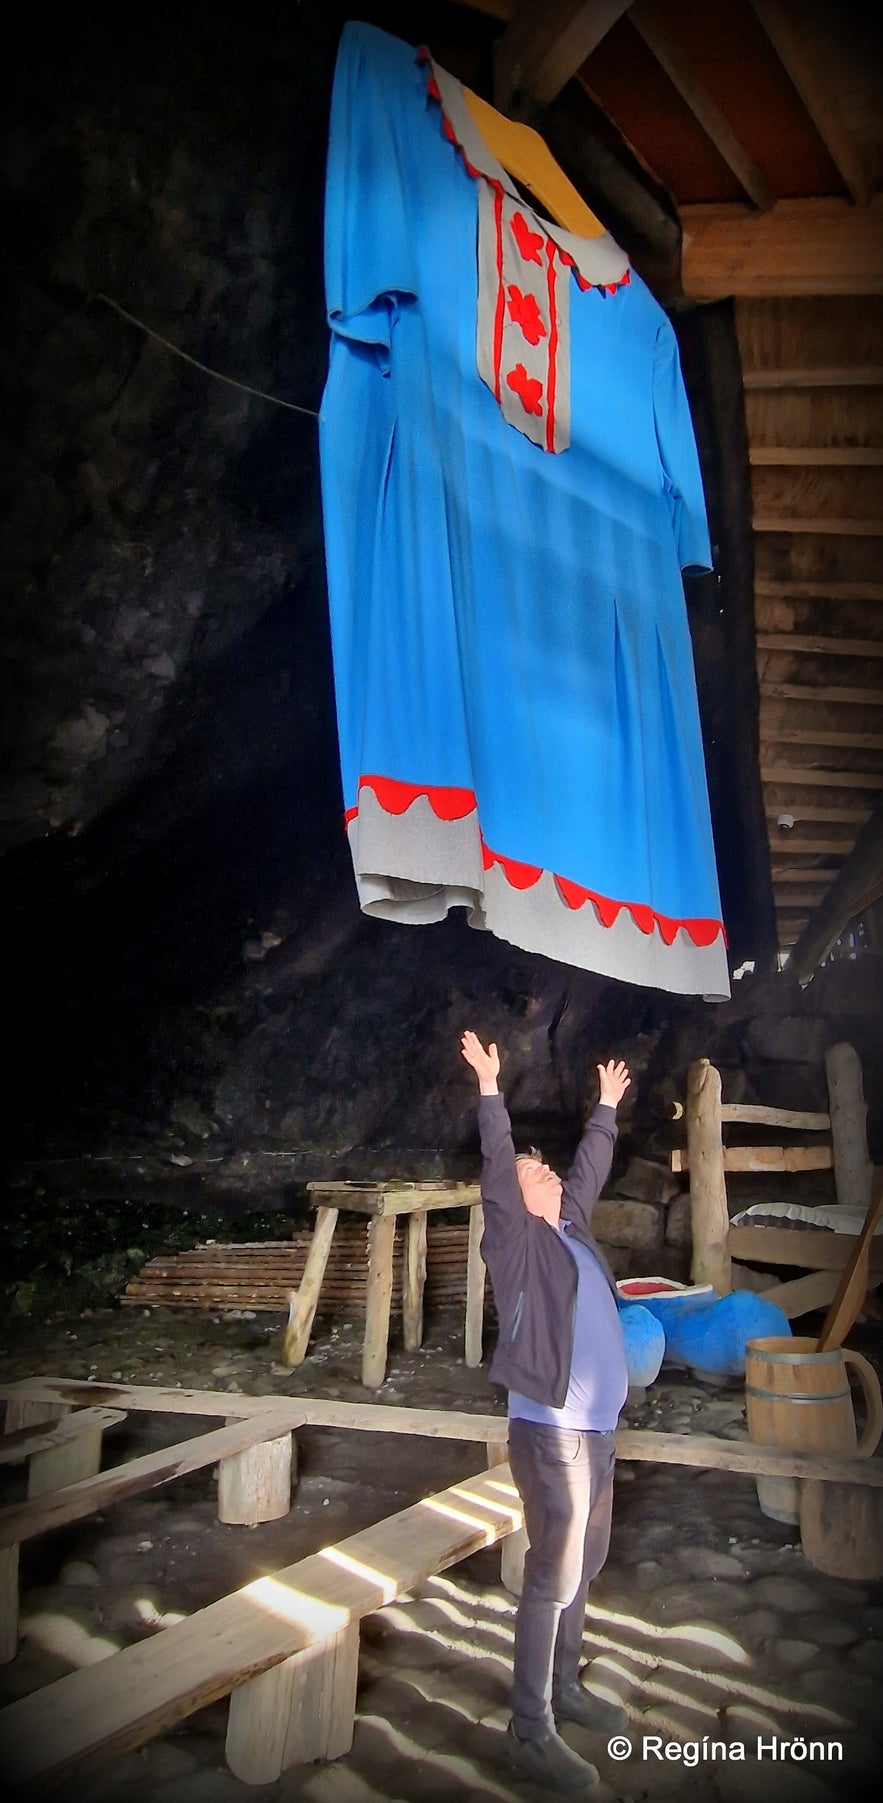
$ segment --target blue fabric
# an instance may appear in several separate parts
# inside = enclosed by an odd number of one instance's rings
[[[619,1309],[624,1339],[629,1388],[645,1388],[655,1380],[661,1367],[666,1345],[664,1329],[653,1313],[640,1304],[620,1302]]]
[[[566,1398],[561,1409],[544,1405],[510,1390],[508,1407],[509,1419],[520,1419],[582,1431],[608,1432],[615,1428],[626,1397],[629,1380],[620,1311],[606,1278],[591,1250],[565,1231],[559,1230],[577,1266],[577,1289],[570,1377]]]
[[[728,1378],[744,1376],[746,1344],[755,1337],[788,1336],[792,1332],[789,1320],[781,1308],[750,1291],[736,1291],[689,1308],[681,1296],[659,1296],[644,1298],[644,1306],[657,1317],[665,1332],[665,1357],[667,1361]]]
[[[672,326],[639,277],[612,294],[570,283],[572,443],[559,455],[545,453],[508,424],[476,370],[476,182],[443,132],[442,117],[411,47],[367,25],[348,24],[342,36],[333,93],[326,200],[326,277],[331,360],[319,419],[323,500],[344,804],[353,810],[361,774],[475,792],[485,844],[504,856],[551,871],[615,900],[643,903],[672,918],[721,918],[681,567],[707,570],[711,561],[699,465]]]

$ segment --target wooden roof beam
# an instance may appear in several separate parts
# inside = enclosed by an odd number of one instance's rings
[[[629,10],[629,19],[657,60],[719,154],[735,176],[746,194],[760,210],[773,206],[775,197],[762,172],[753,161],[726,118],[681,51],[667,33],[651,0],[635,0]]]
[[[819,964],[851,921],[883,894],[883,800],[881,798],[830,889],[808,920],[792,953],[789,967],[799,980],[808,981]]]
[[[866,206],[870,200],[872,191],[869,171],[861,149],[846,127],[829,87],[826,73],[806,35],[805,22],[786,0],[751,0],[754,10],[768,38],[856,204]]]
[[[535,101],[547,106],[575,74],[620,16],[628,10],[629,0],[547,0],[539,7],[535,0],[520,0],[496,48],[494,104],[503,112],[509,112],[515,95],[526,92]]]
[[[766,212],[726,203],[681,206],[679,210],[683,228],[682,283],[686,299],[715,300],[731,297],[766,297],[883,294],[883,208],[878,200],[861,211],[843,199],[780,200]],[[792,385],[806,381],[817,384],[820,372],[788,372]],[[745,386],[776,386],[767,371]],[[875,370],[873,380],[879,383],[882,374]]]

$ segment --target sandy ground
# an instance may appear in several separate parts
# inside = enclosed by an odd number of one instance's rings
[[[820,1803],[880,1796],[883,1768],[883,1584],[830,1579],[807,1565],[796,1530],[769,1520],[759,1511],[753,1479],[722,1473],[620,1463],[610,1559],[591,1591],[584,1650],[592,1687],[620,1695],[629,1708],[628,1751],[568,1726],[565,1738],[599,1768],[596,1803],[688,1798],[697,1803]],[[60,1803],[296,1803],[467,1803],[468,1798],[535,1803],[544,1793],[514,1777],[505,1757],[506,1696],[515,1604],[501,1587],[499,1550],[480,1553],[363,1623],[357,1722],[351,1754],[329,1765],[294,1768],[273,1785],[254,1789],[233,1778],[224,1765],[225,1704],[213,1705],[134,1753],[104,1760],[55,1789]],[[299,1434],[299,1478],[287,1519],[250,1530],[217,1523],[213,1473],[197,1472],[22,1548],[22,1647],[0,1673],[4,1703],[150,1634],[259,1574],[272,1570],[484,1467],[481,1444],[314,1429]],[[2,1377],[48,1374],[267,1394],[372,1400],[359,1382],[361,1326],[319,1327],[304,1366],[292,1374],[277,1365],[280,1317],[109,1311],[6,1331]],[[430,1319],[421,1352],[403,1353],[394,1333],[387,1381],[372,1399],[390,1403],[502,1413],[502,1399],[485,1372],[464,1367],[459,1316]],[[678,1372],[665,1373],[624,1416],[627,1425],[745,1437],[742,1391],[709,1388]],[[206,1429],[204,1418],[132,1415],[105,1439],[108,1464]],[[22,1494],[22,1474],[5,1472],[4,1500]]]

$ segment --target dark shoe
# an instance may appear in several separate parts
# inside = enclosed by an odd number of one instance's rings
[[[627,1726],[628,1716],[625,1708],[596,1695],[576,1681],[557,1693],[553,1699],[553,1710],[557,1721],[576,1723],[591,1732],[613,1734],[621,1731]]]
[[[538,1738],[523,1740],[516,1735],[510,1723],[507,1733],[507,1750],[509,1757],[521,1776],[528,1778],[552,1792],[575,1794],[587,1791],[597,1783],[600,1775],[597,1769],[574,1752],[554,1730],[548,1730]]]

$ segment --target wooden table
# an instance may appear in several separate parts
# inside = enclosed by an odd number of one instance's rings
[[[368,1216],[369,1263],[361,1382],[368,1388],[377,1388],[385,1381],[393,1275],[393,1251],[397,1219],[406,1215],[408,1230],[403,1275],[403,1321],[405,1350],[415,1350],[421,1345],[423,1332],[423,1296],[426,1272],[427,1217],[430,1210],[465,1206],[470,1209],[467,1264],[465,1335],[465,1363],[472,1368],[481,1363],[485,1269],[479,1250],[483,1224],[479,1184],[437,1181],[417,1182],[394,1180],[383,1182],[309,1182],[310,1203],[316,1210],[315,1226],[300,1288],[293,1296],[287,1340],[287,1358],[293,1367],[304,1361],[336,1225],[341,1210]]]

